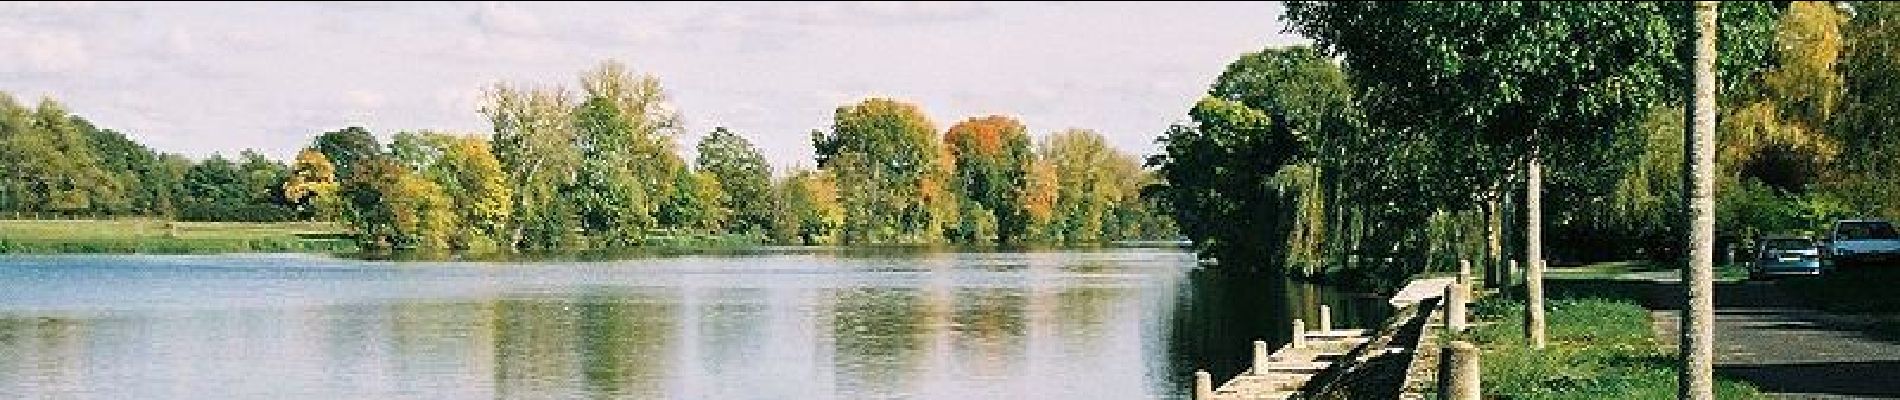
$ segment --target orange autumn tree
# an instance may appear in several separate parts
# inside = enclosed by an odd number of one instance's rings
[[[1025,126],[1014,118],[998,115],[969,119],[952,126],[944,136],[944,143],[953,160],[952,186],[960,198],[957,209],[960,223],[951,228],[955,239],[971,243],[1018,243],[1026,237],[1031,220],[1027,207],[1027,193],[1030,171],[1035,158]]]

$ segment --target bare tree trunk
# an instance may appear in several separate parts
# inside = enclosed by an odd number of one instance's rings
[[[1526,287],[1526,309],[1525,334],[1533,349],[1542,349],[1546,346],[1543,284],[1542,279],[1544,264],[1541,252],[1541,194],[1542,184],[1541,161],[1537,149],[1533,148],[1527,164],[1525,225],[1526,241],[1524,245],[1526,252],[1524,283]]]
[[[1499,196],[1494,196],[1486,201],[1484,210],[1486,245],[1483,262],[1486,276],[1486,285],[1491,288],[1498,288],[1504,286],[1508,278],[1500,261],[1502,257],[1501,232],[1501,222]]]
[[[1683,281],[1686,287],[1685,305],[1682,309],[1680,351],[1683,357],[1678,399],[1714,400],[1712,371],[1714,331],[1712,274],[1714,250],[1714,190],[1715,104],[1716,78],[1714,74],[1716,27],[1716,1],[1697,1],[1694,6],[1694,33],[1693,86],[1688,113],[1688,137],[1685,143],[1686,201],[1691,217],[1688,233],[1689,259],[1683,271]]]

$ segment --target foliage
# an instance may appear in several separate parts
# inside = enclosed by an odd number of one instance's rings
[[[1188,113],[1193,124],[1172,126],[1160,140],[1166,153],[1149,159],[1149,165],[1157,166],[1165,184],[1159,188],[1183,232],[1204,255],[1254,269],[1280,269],[1289,261],[1316,261],[1326,222],[1326,190],[1320,183],[1333,164],[1310,162],[1335,144],[1331,137],[1351,137],[1351,100],[1345,77],[1337,67],[1310,48],[1296,47],[1249,53],[1228,66],[1209,91]]]
[[[681,216],[692,211],[676,209],[680,204],[667,201],[680,191],[677,177],[684,165],[673,149],[672,139],[676,134],[679,119],[666,105],[667,99],[656,78],[649,75],[636,76],[622,64],[610,61],[582,75],[581,101],[572,112],[575,136],[572,145],[578,148],[580,159],[575,183],[568,193],[576,202],[580,225],[601,245],[630,245],[649,228],[657,227],[664,217],[670,227],[689,223]]]
[[[342,193],[355,211],[351,223],[364,247],[370,249],[448,249],[450,244],[449,240],[457,223],[450,200],[441,187],[389,157],[375,157],[357,165],[354,176],[342,186]]]
[[[49,99],[43,100],[35,107],[29,108],[16,103],[11,97],[0,93],[0,166],[0,206],[17,211],[48,212],[69,215],[124,212],[130,206],[126,198],[126,188],[137,183],[128,177],[111,172],[92,142],[93,128],[83,120],[69,114],[62,105]]]
[[[944,144],[953,158],[954,172],[951,185],[961,199],[959,218],[966,225],[955,229],[957,238],[967,242],[1015,243],[1023,240],[1031,222],[1025,207],[1029,171],[1035,157],[1026,128],[1021,122],[1007,116],[993,115],[963,121],[951,126],[943,136]]]
[[[299,152],[291,169],[289,178],[284,182],[282,190],[286,201],[293,205],[305,220],[317,220],[326,221],[333,220],[339,216],[340,199],[336,192],[341,188],[336,178],[334,167],[322,153],[313,148],[307,148]]]
[[[489,92],[487,103],[480,109],[493,126],[493,150],[513,191],[510,224],[511,230],[506,241],[513,248],[544,249],[564,246],[578,226],[572,203],[563,191],[574,184],[575,173],[582,157],[572,144],[576,138],[573,124],[569,122],[572,101],[560,89],[525,89],[498,85]]]
[[[1900,140],[1890,133],[1900,129],[1900,122],[1891,117],[1900,113],[1900,80],[1895,79],[1900,73],[1900,38],[1900,5],[1883,2],[1853,2],[1850,7],[1852,11],[1843,29],[1846,44],[1839,67],[1845,89],[1831,125],[1842,151],[1833,171],[1836,178],[1822,185],[1843,199],[1853,212],[1861,216],[1900,218],[1900,169],[1893,168],[1894,154],[1900,151]]]
[[[1043,229],[1052,241],[1064,243],[1093,243],[1137,239],[1173,239],[1172,224],[1157,222],[1164,211],[1158,204],[1142,197],[1141,192],[1155,180],[1152,173],[1144,170],[1137,158],[1114,149],[1103,136],[1091,130],[1071,129],[1046,136],[1038,146],[1039,159],[1045,161],[1050,172],[1037,172],[1029,202],[1032,216],[1041,212],[1042,204],[1050,204],[1049,228]],[[1159,223],[1153,226],[1134,227],[1143,223]],[[1053,188],[1053,199],[1048,197]]]
[[[938,146],[934,126],[917,106],[890,99],[874,98],[836,109],[830,133],[814,133],[813,142],[819,165],[836,183],[845,213],[842,241],[847,244],[889,243],[925,243],[938,241],[954,204],[946,184],[948,157]]]
[[[343,129],[324,133],[316,137],[313,147],[323,154],[335,167],[337,176],[346,178],[354,175],[354,169],[358,164],[380,156],[383,150],[376,138],[366,129],[353,126]]]
[[[772,183],[772,171],[761,152],[749,141],[721,126],[700,140],[697,146],[696,169],[703,174],[708,174],[718,185],[720,195],[718,203],[720,207],[731,212],[730,221],[724,226],[728,231],[765,233],[773,230]]]
[[[807,245],[834,244],[839,242],[838,233],[844,224],[845,212],[839,201],[839,194],[834,180],[825,171],[793,170],[788,176],[777,183],[774,189],[774,219],[772,236],[777,242]]]
[[[1345,74],[1352,78],[1355,109],[1344,113],[1347,124],[1314,141],[1324,176],[1351,177],[1348,182],[1314,185],[1334,193],[1328,232],[1348,254],[1402,260],[1449,252],[1460,259],[1482,254],[1467,222],[1442,225],[1436,221],[1488,220],[1471,216],[1491,202],[1522,203],[1508,188],[1525,180],[1517,171],[1535,161],[1548,167],[1545,201],[1553,236],[1572,238],[1606,237],[1592,232],[1638,227],[1644,237],[1666,231],[1670,225],[1638,224],[1622,218],[1638,214],[1659,215],[1654,198],[1616,198],[1612,196],[1658,194],[1655,159],[1644,152],[1656,149],[1652,125],[1657,109],[1686,99],[1689,11],[1687,3],[1537,2],[1460,3],[1454,2],[1291,2],[1283,19],[1328,55],[1340,57]],[[1770,3],[1741,2],[1722,5],[1719,71],[1732,91],[1766,65],[1779,9]],[[1370,266],[1403,277],[1425,266]],[[1578,254],[1605,244],[1597,241],[1551,252]],[[1504,209],[1508,213],[1531,218],[1544,211]],[[1634,212],[1619,217],[1607,212],[1614,205]],[[1346,268],[1368,267],[1348,262]]]

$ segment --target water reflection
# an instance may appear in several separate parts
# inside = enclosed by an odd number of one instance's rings
[[[19,288],[0,295],[0,397],[112,399],[260,398],[273,400],[350,398],[649,399],[938,399],[997,398],[1073,399],[1182,398],[1192,369],[1205,367],[1223,376],[1238,371],[1252,337],[1284,342],[1287,319],[1309,315],[1318,303],[1332,304],[1341,323],[1383,317],[1377,303],[1278,279],[1218,277],[1195,269],[1191,255],[1172,250],[1111,249],[1020,253],[883,252],[863,255],[831,252],[669,257],[607,262],[463,263],[398,263],[299,257],[0,257],[0,287]]]

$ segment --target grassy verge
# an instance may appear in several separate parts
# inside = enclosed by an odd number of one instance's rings
[[[217,222],[173,222],[154,220],[0,220],[0,253],[150,253],[173,254],[242,252],[348,252],[358,250],[355,241],[343,235],[341,226],[325,223],[239,223]]]
[[[1893,296],[1893,287],[1900,278],[1900,266],[1872,266],[1832,270],[1821,276],[1784,278],[1778,283],[1785,293],[1813,307],[1833,313],[1848,314],[1873,335],[1890,339],[1900,339],[1900,296]]]
[[[1663,349],[1654,337],[1648,311],[1633,302],[1592,297],[1553,298],[1547,304],[1547,347],[1542,350],[1530,349],[1524,340],[1521,328],[1523,307],[1520,301],[1502,296],[1491,296],[1476,303],[1471,311],[1480,324],[1460,336],[1482,348],[1483,385],[1487,397],[1518,399],[1666,399],[1675,397],[1678,371],[1673,350]],[[1747,384],[1718,377],[1716,397],[1724,399],[1746,399],[1767,398]]]
[[[1681,265],[1670,263],[1660,263],[1649,261],[1619,261],[1594,263],[1576,267],[1551,268],[1546,271],[1546,279],[1585,280],[1617,280],[1634,279],[1639,280],[1672,279],[1680,276]],[[1747,270],[1739,264],[1716,265],[1715,271],[1716,275],[1715,280],[1719,282],[1732,282],[1746,280],[1748,276]]]

